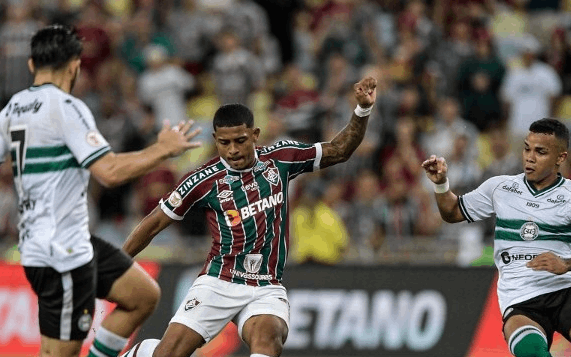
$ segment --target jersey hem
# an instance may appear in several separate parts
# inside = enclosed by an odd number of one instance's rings
[[[315,145],[316,151],[316,155],[313,167],[313,170],[316,171],[320,170],[320,165],[322,157],[322,144],[320,143],[316,143]]]

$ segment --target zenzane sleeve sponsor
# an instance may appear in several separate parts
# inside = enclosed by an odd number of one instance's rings
[[[91,112],[83,102],[76,98],[68,97],[61,100],[61,115],[59,119],[60,128],[66,144],[82,167],[87,168],[99,158],[110,151],[109,144],[100,133],[96,126],[95,121]]]

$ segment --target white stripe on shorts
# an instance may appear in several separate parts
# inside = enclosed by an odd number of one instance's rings
[[[60,340],[69,341],[71,337],[72,323],[73,301],[73,282],[72,277],[70,272],[62,273],[63,300],[62,305],[60,325]]]

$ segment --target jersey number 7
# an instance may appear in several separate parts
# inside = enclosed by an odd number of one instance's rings
[[[22,176],[23,171],[25,166],[25,155],[27,148],[27,135],[26,126],[15,126],[10,129],[12,154],[14,178],[16,182],[16,186],[20,197],[23,197]]]

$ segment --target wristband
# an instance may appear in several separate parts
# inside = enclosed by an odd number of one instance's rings
[[[447,177],[446,180],[444,183],[440,184],[434,184],[434,192],[437,193],[444,193],[448,192],[450,188],[449,185],[449,181]]]
[[[367,108],[362,108],[358,103],[354,111],[355,115],[359,117],[363,117],[368,116],[371,114],[373,106],[371,104],[371,106]]]

